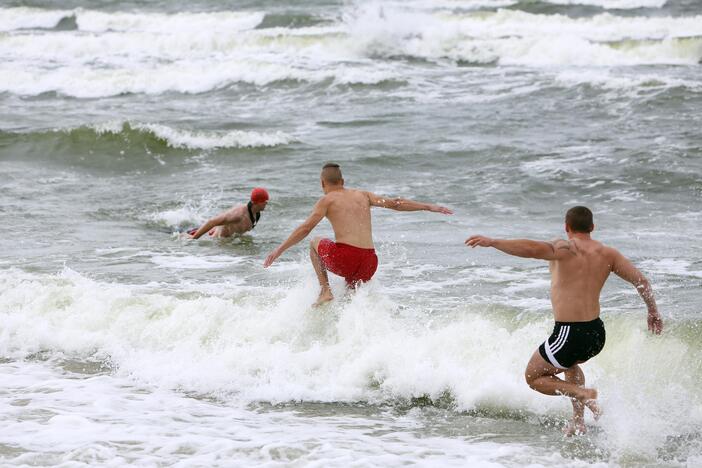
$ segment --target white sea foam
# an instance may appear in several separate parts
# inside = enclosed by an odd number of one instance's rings
[[[26,7],[16,7],[14,8],[0,8],[0,31],[10,31],[20,29],[55,28],[62,19],[74,18],[79,30],[90,32],[125,31],[175,34],[198,33],[204,31],[220,33],[253,29],[264,19],[264,12],[238,12],[224,11],[213,13],[194,13],[190,12],[169,14],[153,13],[104,12],[79,8],[72,10],[54,10]]]
[[[173,228],[180,227],[187,225],[191,226],[203,222],[205,219],[206,213],[212,209],[209,203],[205,206],[191,203],[186,203],[179,207],[149,214],[146,218],[151,221],[157,222]]]
[[[272,133],[263,133],[251,131],[205,132],[197,132],[174,129],[165,125],[151,124],[141,124],[134,127],[138,129],[151,131],[158,137],[168,141],[170,146],[178,148],[205,149],[228,148],[237,148],[270,147],[288,144],[295,141],[293,137],[280,131]]]
[[[236,257],[220,255],[212,256],[171,255],[155,255],[151,257],[151,261],[162,268],[169,269],[210,269],[215,270],[224,269],[238,263],[242,263],[242,257]]]
[[[260,13],[212,13],[182,14],[76,12],[79,24],[92,31],[13,32],[0,38],[0,90],[24,96],[52,92],[78,97],[93,98],[129,93],[159,94],[168,92],[199,93],[220,89],[236,83],[249,83],[261,86],[284,80],[346,84],[376,84],[388,80],[409,81],[412,71],[397,63],[381,60],[386,57],[407,56],[436,61],[454,60],[524,66],[595,66],[655,64],[697,64],[702,58],[702,16],[680,17],[623,17],[607,13],[585,18],[573,18],[563,15],[543,15],[511,10],[470,13],[457,13],[365,3],[347,9],[341,20],[331,25],[297,28],[249,29],[260,17]],[[12,9],[11,22],[19,24],[25,15],[30,24],[42,10]],[[66,13],[48,11],[42,21],[47,23]],[[193,20],[194,26],[184,35],[179,25]]]
[[[650,8],[662,8],[669,0],[546,0],[548,3],[560,5],[588,5],[600,7],[607,9],[627,9]]]
[[[351,464],[361,466],[398,466],[402,465],[499,467],[505,464],[536,464],[570,467],[591,466],[518,443],[482,441],[464,437],[418,436],[415,429],[422,423],[422,413],[399,416],[389,415],[312,417],[289,410],[251,411],[234,404],[224,404],[185,396],[114,376],[86,375],[41,363],[0,363],[4,388],[10,395],[0,394],[0,441],[14,449],[4,453],[4,463],[15,465],[85,465],[118,466],[129,465],[198,466],[280,466],[294,465],[343,467]],[[388,430],[377,432],[379,423]]]
[[[645,270],[653,273],[683,277],[702,278],[702,270],[695,269],[690,261],[686,259],[676,258],[662,258],[664,259],[652,260],[646,260],[642,261],[642,265]]]
[[[694,91],[702,91],[702,82],[677,78],[669,75],[646,73],[627,74],[605,69],[568,71],[559,72],[556,76],[556,80],[566,86],[583,85],[589,85],[609,90],[619,90],[623,92],[643,92],[649,89],[652,93],[669,88],[683,88]]]
[[[23,7],[17,7],[15,8],[0,8],[0,31],[10,31],[19,29],[40,28],[52,28],[58,25],[61,19],[72,16],[72,12],[67,10],[49,10],[37,8]]]
[[[208,32],[208,34],[225,32],[230,34],[235,31],[241,31],[255,28],[264,19],[264,12],[238,12],[222,11],[215,13],[183,13],[167,14],[151,13],[147,14],[139,13],[102,12],[77,9],[75,15],[78,28],[83,31],[95,32],[118,31],[131,31],[174,34],[186,34]]]
[[[460,15],[439,13],[431,14],[402,10],[390,10],[376,6],[366,6],[349,15],[346,20],[350,27],[350,34],[358,38],[357,45],[379,55],[410,55],[431,59],[443,57],[474,62],[497,62],[507,64],[542,66],[549,65],[626,65],[662,63],[679,63],[696,64],[702,57],[702,39],[674,40],[678,38],[702,36],[702,17],[674,18],[619,17],[607,13],[588,18],[572,18],[562,15],[539,15],[519,11],[501,10],[494,13]],[[618,44],[624,40],[637,42]]]
[[[178,129],[161,124],[117,121],[109,121],[89,126],[99,134],[111,133],[118,134],[129,129],[151,133],[155,136],[167,142],[170,147],[177,148],[200,149],[209,150],[221,148],[244,148],[269,147],[285,145],[295,141],[294,137],[280,131],[269,133],[236,130],[230,131],[197,131]],[[65,132],[73,129],[59,129]]]
[[[549,415],[568,415],[568,401],[537,395],[524,384],[522,374],[525,361],[549,332],[549,320],[521,321],[506,328],[483,311],[468,306],[437,319],[410,305],[399,315],[396,304],[384,297],[377,282],[361,289],[356,295],[331,306],[322,314],[308,308],[316,292],[311,274],[290,289],[268,287],[256,292],[223,288],[220,294],[184,299],[122,285],[98,283],[69,270],[55,277],[11,271],[0,273],[0,355],[19,359],[40,350],[69,358],[108,357],[116,367],[115,376],[164,389],[177,388],[198,393],[226,395],[239,401],[354,401],[387,402],[423,396],[437,398],[449,391],[459,410],[496,407]],[[702,422],[702,410],[696,383],[701,377],[686,363],[700,354],[673,333],[656,338],[647,337],[644,317],[613,316],[604,318],[608,326],[608,346],[586,369],[589,382],[598,387],[608,416],[599,422],[610,450],[656,457],[656,451],[669,436],[697,430]]]

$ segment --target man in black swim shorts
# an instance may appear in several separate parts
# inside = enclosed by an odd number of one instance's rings
[[[585,432],[584,407],[589,408],[597,418],[600,412],[596,401],[597,391],[592,388],[584,388],[585,378],[579,365],[597,355],[603,348],[605,341],[604,325],[600,318],[600,293],[611,271],[635,286],[648,308],[648,329],[659,335],[663,326],[649,282],[639,270],[617,250],[592,239],[590,234],[594,229],[592,213],[587,207],[577,206],[566,212],[565,227],[568,240],[559,239],[552,242],[494,239],[478,235],[469,237],[465,243],[471,247],[492,247],[514,256],[547,260],[550,262],[551,280],[551,300],[556,323],[552,334],[533,354],[527,366],[525,377],[529,386],[538,392],[549,395],[565,395],[571,398],[573,406],[573,420],[565,431],[569,435]],[[556,376],[564,372],[565,381]]]

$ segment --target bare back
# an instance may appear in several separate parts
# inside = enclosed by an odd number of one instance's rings
[[[327,207],[326,217],[330,222],[335,234],[336,242],[343,243],[361,248],[374,248],[372,233],[371,214],[370,210],[371,206],[367,192],[351,189],[342,189],[333,191],[325,195],[323,200]]]
[[[616,251],[595,240],[589,239],[571,239],[569,240],[559,240],[552,243],[555,250],[567,249],[570,254],[561,256],[558,260],[550,260],[551,282],[551,300],[556,321],[571,322],[596,320],[600,313],[600,305],[599,300],[601,291],[611,271],[615,261]]]

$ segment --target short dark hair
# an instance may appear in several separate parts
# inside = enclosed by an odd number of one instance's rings
[[[339,163],[328,162],[323,166],[322,171],[322,177],[324,181],[330,183],[328,184],[336,185],[342,182],[343,179]]]
[[[591,233],[594,227],[593,220],[593,215],[590,209],[584,206],[575,206],[568,210],[565,217],[565,223],[572,232],[587,233]]]

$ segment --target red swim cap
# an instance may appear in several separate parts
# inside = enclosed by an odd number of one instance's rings
[[[251,201],[256,204],[261,203],[268,201],[269,197],[269,195],[267,191],[263,188],[257,187],[252,190],[251,195]]]

